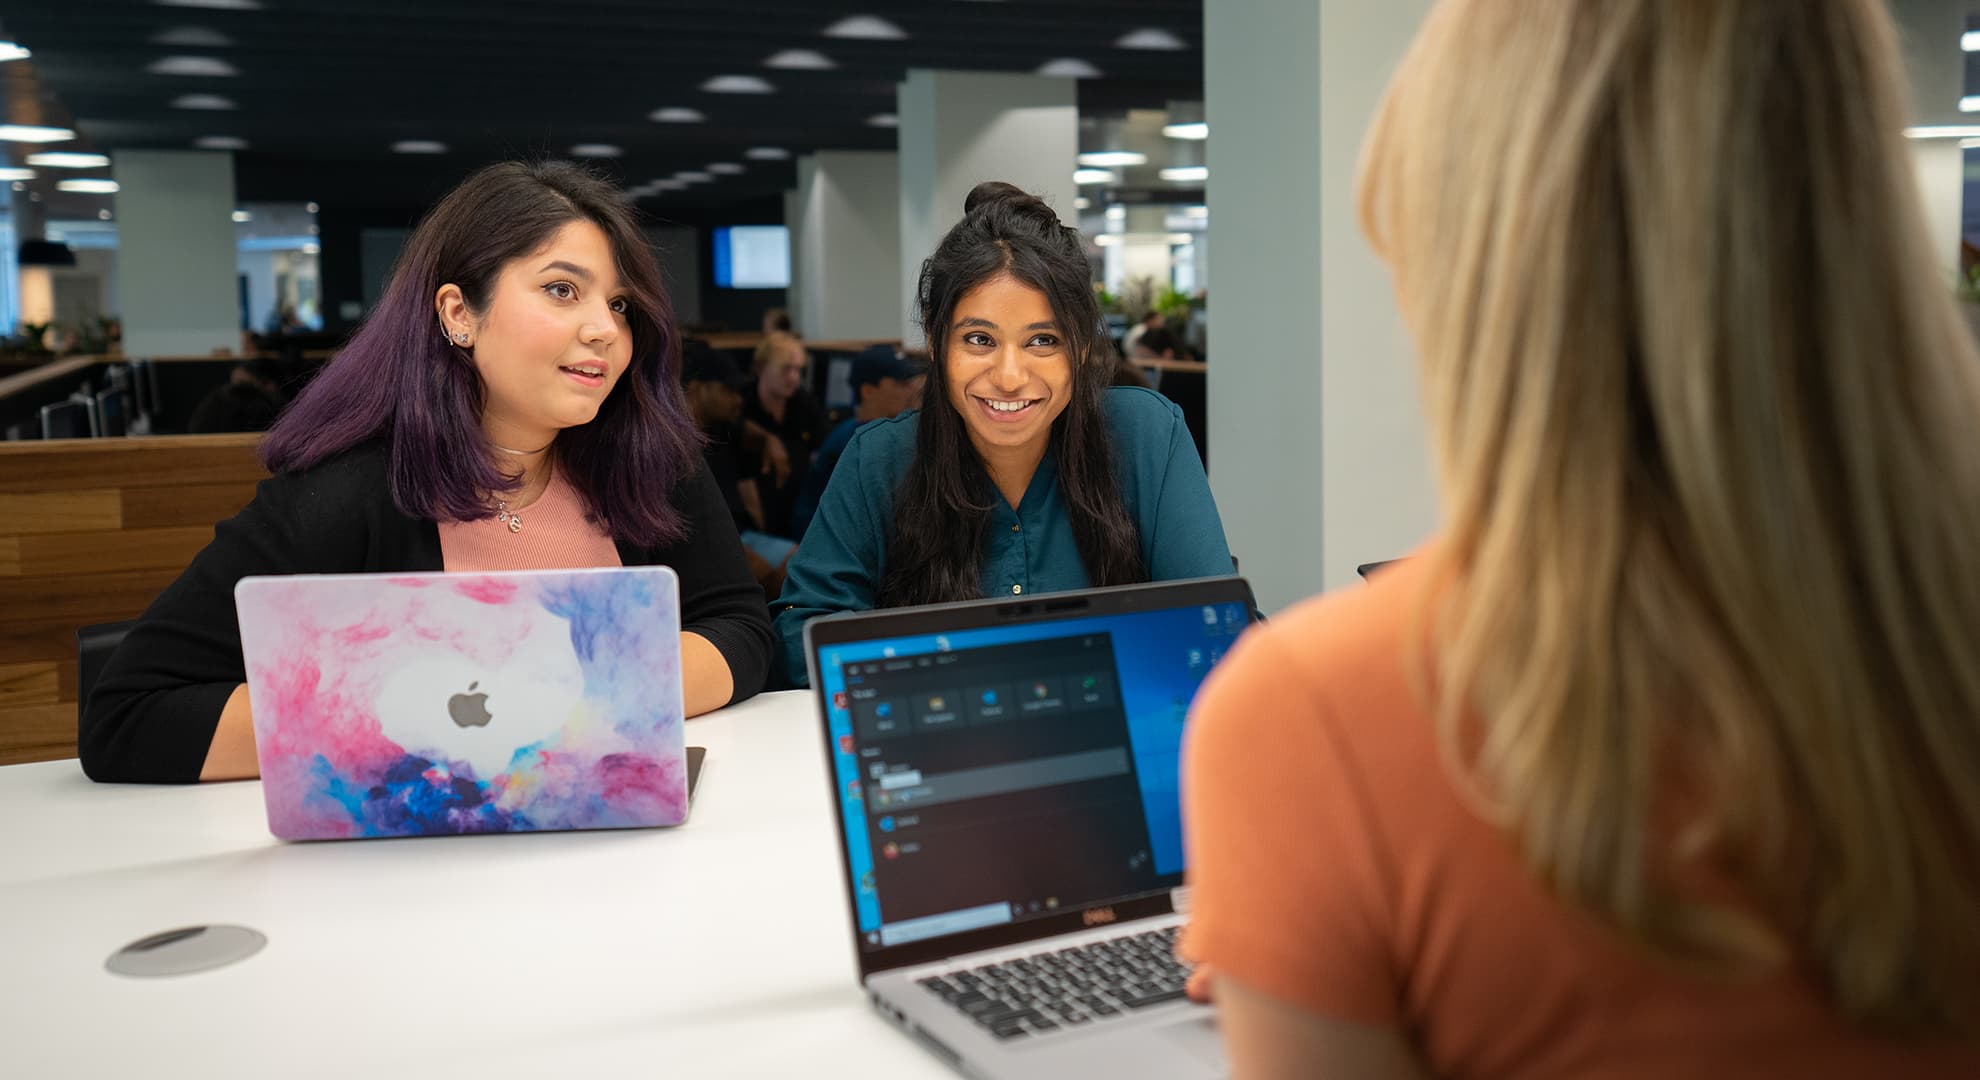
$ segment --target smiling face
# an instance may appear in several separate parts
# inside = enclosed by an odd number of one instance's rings
[[[1046,294],[1001,273],[964,294],[956,304],[947,332],[945,366],[949,404],[963,417],[973,444],[986,459],[1018,452],[1042,454],[1050,438],[1051,424],[1071,401],[1073,360]]]
[[[456,286],[443,286],[437,297],[442,323],[450,331],[468,333],[470,353],[486,391],[482,421],[489,440],[498,446],[531,450],[552,442],[559,431],[591,422],[630,364],[633,344],[627,312],[631,309],[606,234],[592,221],[578,220],[561,227],[539,250],[503,265],[484,311],[470,311]]]

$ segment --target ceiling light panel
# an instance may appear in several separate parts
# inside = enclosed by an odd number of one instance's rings
[[[874,15],[854,15],[842,19],[823,30],[824,36],[833,38],[871,40],[904,40],[908,35],[892,22]]]

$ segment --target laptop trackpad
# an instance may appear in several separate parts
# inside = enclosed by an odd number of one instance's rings
[[[1159,1030],[1164,1042],[1180,1049],[1195,1061],[1213,1068],[1221,1076],[1228,1068],[1219,1030],[1213,1015],[1198,1015],[1162,1026]]]

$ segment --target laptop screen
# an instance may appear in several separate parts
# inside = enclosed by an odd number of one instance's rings
[[[1203,678],[1250,622],[1248,601],[1187,604],[821,644],[816,653],[818,683],[825,705],[860,947],[868,953],[1056,916],[1167,891],[1181,884],[1184,868],[1179,799],[1179,761],[1185,714]]]

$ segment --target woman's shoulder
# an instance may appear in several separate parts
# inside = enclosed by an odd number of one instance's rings
[[[909,410],[894,417],[869,421],[856,427],[846,444],[845,457],[859,462],[862,469],[886,469],[894,471],[903,468],[914,452],[918,429],[918,410]]]
[[[1110,429],[1117,438],[1131,440],[1140,437],[1159,437],[1166,443],[1176,425],[1182,424],[1182,412],[1176,404],[1152,389],[1136,386],[1114,386],[1106,389],[1102,407]]]
[[[374,504],[384,508],[391,507],[391,452],[389,443],[382,439],[367,441],[332,455],[306,467],[277,471],[257,489],[257,498],[277,501],[293,512],[311,520],[351,515],[353,508]]]

